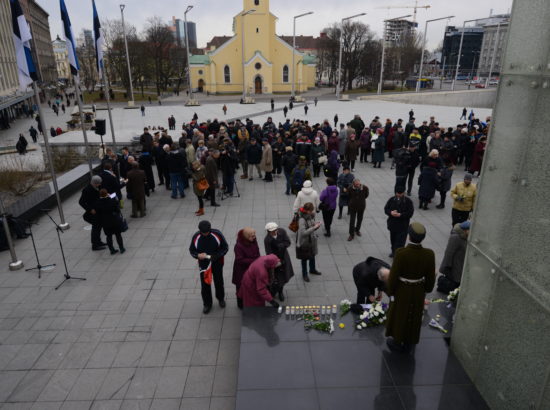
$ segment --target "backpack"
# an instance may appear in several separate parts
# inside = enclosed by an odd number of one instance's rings
[[[294,173],[293,177],[293,181],[292,183],[293,187],[296,191],[300,191],[303,185],[305,178],[305,169],[297,169]]]

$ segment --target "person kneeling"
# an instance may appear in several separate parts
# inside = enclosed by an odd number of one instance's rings
[[[252,263],[245,273],[242,280],[237,296],[243,300],[244,307],[250,307],[255,306],[260,307],[265,306],[265,302],[269,303],[274,307],[278,309],[279,305],[274,299],[270,292],[269,287],[273,280],[274,270],[276,267],[280,266],[281,262],[277,256],[272,255],[262,256]]]
[[[372,257],[367,257],[366,261],[359,263],[353,269],[353,277],[357,290],[357,304],[364,304],[373,303],[381,300],[383,292],[386,290],[386,286],[390,271],[390,265],[379,259]],[[375,294],[378,289],[378,295]]]

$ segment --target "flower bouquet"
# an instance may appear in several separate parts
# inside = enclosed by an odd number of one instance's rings
[[[307,313],[303,315],[304,323],[304,329],[309,330],[314,329],[323,332],[331,334],[334,332],[334,322],[332,318],[327,321],[322,321],[318,313]]]
[[[351,307],[351,301],[347,299],[345,299],[340,302],[340,316],[342,317],[348,313],[350,311]]]
[[[356,329],[361,330],[368,327],[371,327],[383,324],[387,320],[386,313],[388,308],[388,304],[377,302],[369,306],[371,306],[361,314],[356,322]]]
[[[447,301],[452,303],[456,303],[457,300],[460,292],[460,286],[449,293],[447,297]]]

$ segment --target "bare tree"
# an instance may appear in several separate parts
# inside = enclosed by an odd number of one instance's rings
[[[95,46],[91,37],[85,36],[84,31],[80,35],[78,42],[78,45],[76,50],[79,62],[81,82],[85,87],[88,92],[92,92],[98,79],[96,64]]]
[[[174,61],[173,55],[177,55],[173,49],[177,48],[172,32],[169,29],[168,25],[163,22],[160,17],[153,17],[148,20],[144,33],[144,37],[148,48],[148,56],[152,59],[153,71],[153,77],[159,97],[162,90],[166,90],[170,79],[178,69],[172,65]]]

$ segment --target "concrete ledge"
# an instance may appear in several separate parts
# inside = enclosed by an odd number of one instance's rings
[[[245,97],[244,101],[243,99],[243,104],[255,104],[255,99],[251,97]]]
[[[351,99],[350,99],[348,94],[342,94],[339,100],[340,101],[351,101]]]
[[[21,198],[7,208],[7,213],[16,217],[26,219],[30,219],[39,212],[40,209],[54,207],[56,204],[55,192],[51,180],[49,183],[25,196]],[[88,164],[81,164],[57,178],[57,181],[60,194],[62,200],[68,197],[78,190],[83,188],[90,180],[89,168]],[[94,173],[99,170],[100,164],[98,163],[93,166]]]
[[[371,99],[396,102],[408,104],[435,105],[444,106],[486,108],[493,108],[496,100],[497,88],[490,89],[463,90],[457,91],[425,91],[418,93],[413,92],[399,93],[384,93],[380,95],[376,94],[357,97],[357,100],[371,100]]]

